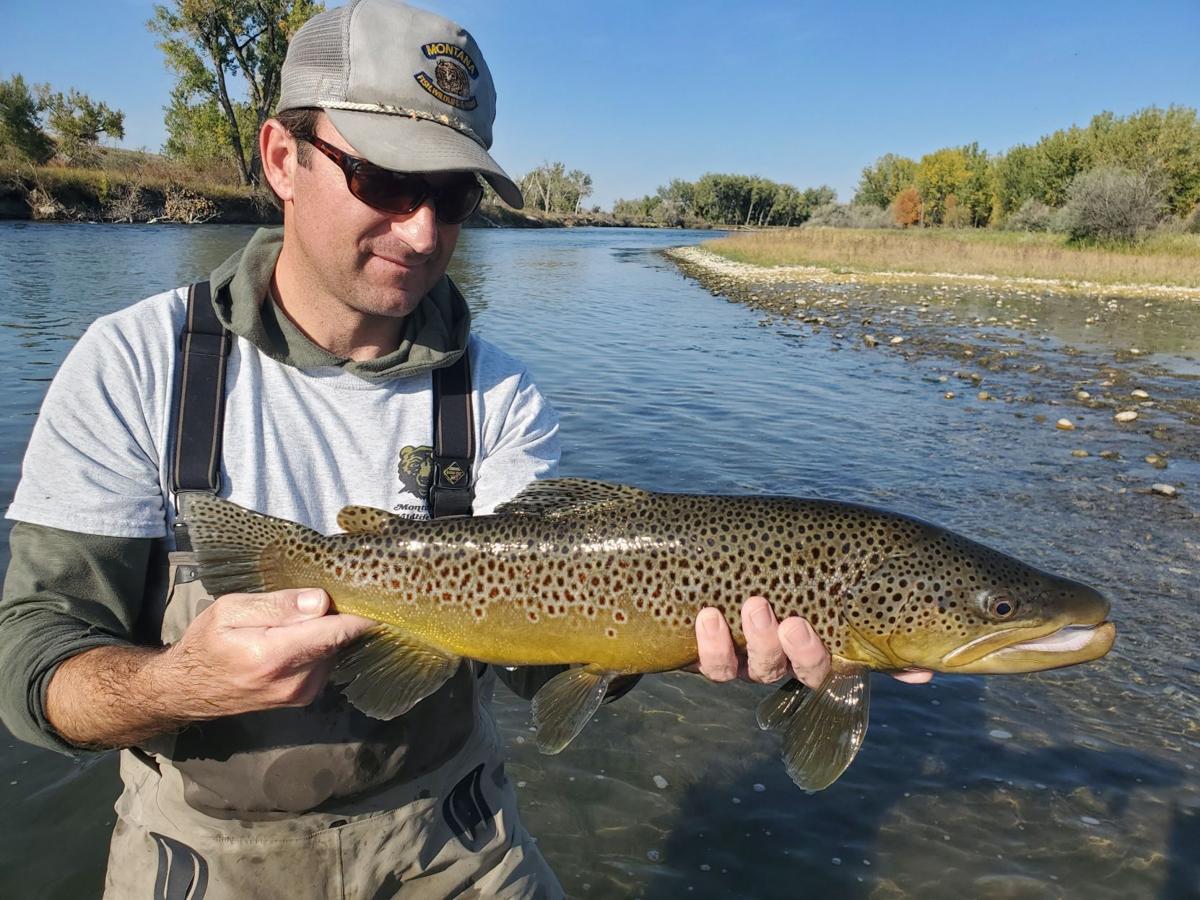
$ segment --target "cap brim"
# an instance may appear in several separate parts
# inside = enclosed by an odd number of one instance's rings
[[[354,110],[325,109],[330,121],[357,153],[379,166],[398,171],[424,173],[448,171],[472,171],[482,175],[505,203],[516,209],[524,208],[523,198],[519,188],[481,145],[452,127],[432,121],[404,116]]]

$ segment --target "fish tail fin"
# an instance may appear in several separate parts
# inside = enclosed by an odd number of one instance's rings
[[[556,754],[566,747],[583,728],[603,701],[614,674],[586,666],[568,669],[548,681],[535,695],[532,702],[532,716],[536,731],[537,748],[544,754]]]
[[[183,516],[205,589],[216,598],[228,593],[263,592],[285,587],[279,568],[282,555],[282,544],[290,539],[321,537],[318,533],[298,524],[251,511],[229,501],[207,494],[189,496]]]
[[[854,759],[864,739],[869,719],[870,684],[868,671],[864,668],[835,660],[832,672],[817,690],[809,691],[796,680],[790,681],[759,704],[756,714],[760,727],[781,732],[783,739],[782,757],[789,776],[800,788],[811,791],[822,790],[836,781]]]

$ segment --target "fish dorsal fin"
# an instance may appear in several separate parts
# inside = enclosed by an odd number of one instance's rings
[[[543,754],[557,754],[579,733],[601,704],[614,674],[587,666],[569,669],[557,675],[544,685],[533,698],[531,710],[536,733],[536,744]]]
[[[642,502],[650,496],[649,492],[629,486],[579,478],[556,478],[533,482],[514,498],[496,508],[496,514],[529,515],[552,518],[565,517],[631,503]]]
[[[366,632],[339,655],[331,680],[344,686],[343,691],[349,702],[363,712],[377,719],[390,720],[408,711],[420,701],[437,691],[456,671],[460,663],[460,658],[423,643],[398,628],[381,624]]]
[[[758,720],[761,727],[783,732],[783,758],[788,774],[800,788],[811,791],[822,790],[836,781],[854,759],[865,737],[869,715],[870,686],[868,670],[835,658],[832,671],[817,691],[805,691],[796,680],[790,681],[758,705]]]
[[[337,515],[337,523],[343,532],[352,533],[365,533],[376,532],[384,530],[403,518],[384,510],[366,506],[349,505],[342,508]]]

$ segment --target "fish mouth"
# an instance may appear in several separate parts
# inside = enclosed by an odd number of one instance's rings
[[[1075,624],[1042,630],[1040,634],[1022,638],[1022,632],[1028,633],[1028,629],[1016,628],[984,636],[950,652],[941,660],[945,671],[986,674],[1024,673],[1053,669],[1090,661],[1103,657],[1112,648],[1116,634],[1115,626],[1108,621],[1085,625]]]

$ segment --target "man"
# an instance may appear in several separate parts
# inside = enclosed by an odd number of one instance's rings
[[[519,820],[486,702],[489,681],[466,665],[437,693],[391,723],[364,717],[327,684],[335,654],[371,626],[367,620],[331,613],[325,592],[305,589],[209,598],[195,579],[191,556],[175,545],[181,413],[179,332],[195,316],[182,289],[150,298],[94,323],[61,367],[41,410],[9,517],[16,520],[0,618],[0,660],[7,675],[0,711],[15,736],[64,752],[120,748],[123,782],[106,884],[109,897],[201,898],[456,895],[468,890],[487,897],[561,896],[562,890]],[[470,333],[466,304],[445,274],[462,223],[479,203],[479,174],[512,206],[521,206],[520,190],[488,154],[496,95],[484,59],[471,36],[446,19],[388,0],[358,0],[313,18],[294,38],[284,68],[279,113],[259,134],[264,174],[283,207],[283,231],[262,230],[211,275],[211,312],[234,337],[220,366],[224,441],[217,459],[220,494],[248,507],[331,532],[341,505],[354,502],[423,516],[428,500],[419,471],[433,441],[432,372],[470,362],[475,513],[487,513],[532,480],[554,474],[558,459],[557,420],[518,362]],[[721,615],[708,610],[697,619],[701,671],[715,679],[777,680],[789,669],[814,687],[828,670],[828,655],[806,622],[776,623],[765,600],[756,597],[744,610],[749,656],[740,663]]]

